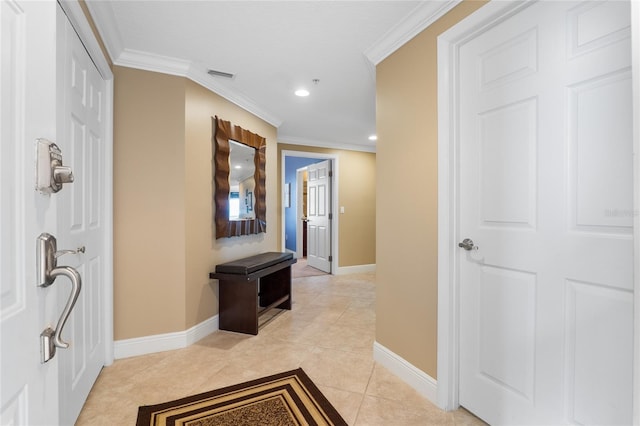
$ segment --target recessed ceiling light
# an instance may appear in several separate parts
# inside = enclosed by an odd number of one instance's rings
[[[296,96],[303,97],[309,96],[310,92],[308,90],[304,89],[299,89],[294,92]]]
[[[377,139],[377,135],[372,135],[367,138],[371,141],[376,141]]]

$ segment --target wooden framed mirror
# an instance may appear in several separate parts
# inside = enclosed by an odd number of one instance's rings
[[[266,139],[241,127],[233,125],[228,121],[222,120],[216,116],[212,118],[213,128],[214,158],[213,157],[214,173],[215,235],[216,239],[255,234],[266,232],[266,176],[265,172],[266,158]],[[236,142],[254,150],[253,160],[254,170],[253,177],[254,181],[253,191],[243,188],[242,195],[244,201],[240,203],[247,215],[234,214],[234,218],[230,218],[231,192],[231,166],[230,157],[232,142]]]

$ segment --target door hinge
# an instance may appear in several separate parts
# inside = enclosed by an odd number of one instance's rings
[[[333,172],[331,171],[329,171],[328,175],[329,177],[333,177]]]
[[[328,218],[330,220],[332,220],[332,213],[329,213]]]
[[[328,262],[332,262],[333,258],[332,260],[332,256],[329,256],[328,260],[330,261]]]

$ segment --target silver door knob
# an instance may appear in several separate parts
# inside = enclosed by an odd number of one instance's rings
[[[468,251],[474,250],[478,250],[480,248],[479,247],[474,245],[474,243],[471,239],[467,238],[466,237],[463,241],[458,244],[458,246]]]

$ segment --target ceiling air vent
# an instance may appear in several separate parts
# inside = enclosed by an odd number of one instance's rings
[[[234,74],[229,73],[215,70],[208,70],[208,74],[212,76],[216,76],[221,77],[233,79],[234,78]]]

